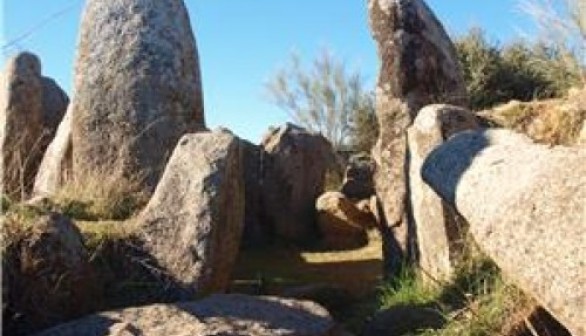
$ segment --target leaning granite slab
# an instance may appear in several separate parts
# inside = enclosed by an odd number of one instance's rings
[[[423,270],[423,279],[429,285],[437,285],[436,280],[445,281],[450,279],[454,273],[454,268],[460,255],[466,224],[455,212],[452,207],[446,204],[421,178],[421,168],[427,155],[453,135],[465,130],[478,128],[478,124],[473,113],[463,108],[450,105],[434,104],[425,107],[420,111],[413,124],[408,130],[407,134],[409,153],[409,183],[411,210],[417,239],[418,259],[418,267]]]
[[[536,299],[575,335],[586,335],[586,245],[583,240],[586,235],[586,149],[582,147],[551,147],[534,144],[525,136],[504,130],[465,132],[457,135],[431,153],[422,167],[423,178],[443,199],[455,206],[470,224],[470,229],[479,245],[498,265],[507,277]]]
[[[206,132],[185,135],[179,142],[151,199],[137,219],[139,236],[144,243],[144,250],[155,259],[158,264],[181,290],[186,293],[177,298],[187,300],[195,295],[225,292],[230,282],[231,273],[239,249],[244,219],[244,188],[240,139],[228,132],[219,130],[212,132]]]
[[[55,135],[48,147],[40,164],[34,183],[33,192],[33,196],[49,196],[54,194],[64,185],[67,175],[71,173],[71,152],[72,148],[71,137],[72,109],[68,108],[65,115],[58,127]]]
[[[131,335],[154,336],[201,336],[224,335],[279,336],[292,335],[315,336],[330,336],[340,335],[336,330],[336,325],[326,310],[317,304],[307,301],[301,301],[272,297],[255,297],[237,294],[232,295],[214,295],[200,301],[174,304],[157,304],[99,313],[41,332],[38,336],[122,336]]]

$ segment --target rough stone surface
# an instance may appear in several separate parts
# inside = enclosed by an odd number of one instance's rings
[[[350,157],[348,165],[345,172],[341,192],[349,198],[362,200],[365,199],[369,199],[375,193],[373,177],[374,171],[374,163],[369,156],[359,155]]]
[[[109,336],[122,335],[169,336],[197,335],[202,336],[225,335],[260,336],[284,336],[288,335],[319,336],[333,336],[340,335],[336,330],[335,324],[327,311],[315,303],[272,297],[255,297],[240,295],[214,295],[204,300],[170,305],[157,304],[138,308],[128,308],[116,311],[104,312],[62,325],[38,334],[38,336]]]
[[[423,275],[429,284],[435,284],[437,280],[446,281],[452,276],[454,263],[458,257],[463,239],[464,220],[460,218],[450,205],[444,203],[441,198],[421,179],[421,168],[425,159],[429,154],[434,149],[455,133],[470,129],[475,129],[479,127],[474,114],[465,109],[448,105],[429,105],[420,111],[412,126],[408,130],[408,140],[410,157],[409,174],[409,184],[411,207],[417,240],[418,261],[420,268],[424,270]]]
[[[183,137],[174,151],[160,182],[148,204],[138,218],[140,235],[145,243],[145,248],[168,273],[179,288],[185,290],[186,296],[224,291],[228,286],[232,270],[239,248],[244,219],[244,188],[241,152],[241,140],[226,132],[215,131],[208,133],[190,134]]]
[[[71,157],[72,147],[71,138],[72,110],[69,108],[62,120],[53,139],[47,148],[44,155],[35,178],[33,192],[33,196],[49,196],[55,193],[64,183],[71,174],[72,159]]]
[[[30,229],[20,236],[11,236],[10,241],[3,253],[3,323],[4,331],[15,336],[20,332],[33,331],[57,324],[72,318],[76,318],[90,311],[95,299],[99,294],[93,286],[93,278],[82,236],[77,228],[68,218],[54,213],[35,220]]]
[[[263,218],[276,235],[287,240],[297,242],[306,242],[316,236],[316,220],[315,201],[322,193],[324,189],[325,175],[328,167],[334,159],[334,153],[331,145],[323,136],[311,133],[300,127],[291,124],[287,124],[273,130],[265,136],[261,144],[264,151],[262,166],[262,178]]]
[[[407,155],[407,148],[405,132],[417,113],[423,106],[433,103],[450,103],[464,107],[467,101],[465,87],[454,47],[443,27],[423,0],[369,0],[368,5],[371,30],[377,44],[380,63],[380,68],[376,93],[376,111],[379,123],[380,135],[372,154],[377,166],[375,177],[376,190],[382,206],[385,221],[394,234],[382,236],[394,236],[397,242],[384,241],[387,268],[393,268],[390,264],[400,264],[395,259],[403,257],[411,258],[410,231],[406,209],[407,192],[405,159]],[[393,248],[398,243],[400,250]]]
[[[424,164],[422,172],[424,180],[445,200],[456,207],[469,223],[471,232],[480,246],[519,287],[533,296],[575,335],[586,335],[586,266],[582,257],[586,255],[586,246],[583,239],[586,235],[586,152],[584,147],[552,147],[533,144],[527,137],[504,130],[460,133],[432,152]]]
[[[91,0],[86,3],[81,26],[77,55],[75,63],[73,109],[72,114],[73,176],[83,178],[86,171],[99,172],[111,176],[144,176],[145,188],[151,191],[155,186],[170,154],[183,134],[204,130],[203,99],[197,50],[187,11],[182,0],[121,0],[111,1]]]
[[[585,120],[582,125],[582,127],[577,141],[579,145],[586,145],[586,120]]]
[[[374,226],[374,216],[366,209],[361,209],[343,194],[339,192],[326,192],[317,199],[316,208],[318,212],[318,224],[322,237],[324,245],[331,249],[350,249],[362,247],[368,243],[368,238],[366,228]]]
[[[262,199],[261,180],[261,165],[262,151],[261,147],[244,140],[242,144],[243,148],[244,181],[245,185],[245,219],[242,243],[242,247],[258,246],[267,242],[269,233],[263,224],[261,216]]]
[[[42,96],[43,116],[42,120],[44,140],[43,149],[47,148],[54,136],[67,110],[69,103],[69,98],[65,92],[53,79],[45,77],[41,77],[42,87]]]
[[[32,181],[42,154],[41,146],[43,127],[43,88],[41,76],[41,64],[38,57],[30,53],[23,52],[8,60],[2,78],[2,84],[0,104],[0,147],[2,159],[2,186],[3,192],[16,197],[25,196],[32,186]]]

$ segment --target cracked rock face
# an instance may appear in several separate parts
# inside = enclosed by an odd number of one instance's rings
[[[466,105],[467,100],[465,86],[454,47],[443,27],[423,0],[369,0],[368,4],[371,30],[378,47],[380,69],[376,93],[377,97],[376,108],[380,129],[379,139],[372,153],[377,165],[375,179],[377,194],[380,199],[388,226],[393,228],[394,234],[404,254],[409,255],[410,231],[407,224],[406,205],[407,194],[406,181],[406,164],[407,148],[405,131],[423,106],[433,103],[448,103],[456,105]]]
[[[86,6],[82,22],[75,68],[73,108],[72,114],[73,172],[75,176],[82,177],[85,171],[101,171],[107,174],[132,175],[138,173],[144,174],[147,189],[153,190],[169,156],[182,134],[204,129],[203,99],[197,50],[187,11],[182,0],[89,0]]]

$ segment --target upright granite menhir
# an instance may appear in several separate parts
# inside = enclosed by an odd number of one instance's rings
[[[3,193],[16,198],[27,198],[32,188],[32,182],[41,161],[43,153],[51,141],[69,103],[68,97],[53,79],[42,76],[41,61],[36,55],[28,52],[21,52],[7,61],[2,77],[2,85],[0,89],[0,149],[2,161],[1,165],[2,176],[1,180]]]
[[[88,0],[83,17],[75,67],[72,114],[73,176],[81,179],[87,171],[97,171],[109,175],[130,176],[143,173],[146,189],[153,190],[171,152],[183,134],[200,131],[205,128],[200,74],[197,50],[187,11],[182,0]]]
[[[387,224],[391,227],[403,253],[408,253],[412,250],[409,246],[410,233],[406,208],[407,197],[406,174],[406,164],[407,148],[405,131],[421,108],[432,103],[447,103],[461,106],[467,103],[465,86],[454,47],[441,24],[423,0],[369,0],[368,4],[371,30],[377,45],[381,65],[376,92],[376,110],[380,127],[379,139],[373,151],[373,156],[377,164],[375,179],[377,194],[381,202]]]

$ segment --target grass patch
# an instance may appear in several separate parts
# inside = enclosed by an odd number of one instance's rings
[[[522,320],[533,306],[534,308],[534,303],[514,286],[506,283],[498,276],[491,285],[490,290],[483,293],[476,293],[469,298],[469,303],[464,307],[458,310],[446,312],[447,323],[441,330],[429,330],[421,334],[427,336],[457,336],[461,335],[480,336],[507,335],[506,329]]]
[[[496,265],[487,258],[481,255],[475,255],[461,260],[457,267],[452,281],[441,286],[431,287],[424,283],[413,268],[405,268],[399,277],[381,286],[379,290],[379,310],[385,310],[390,308],[403,306],[414,307],[432,307],[444,316],[446,322],[442,328],[423,330],[413,335],[438,336],[453,336],[466,335],[475,336],[514,335],[509,333],[514,327],[523,321],[537,304],[514,286],[504,281]]]
[[[403,267],[398,277],[387,282],[379,287],[379,309],[383,310],[398,305],[425,305],[436,302],[439,298],[440,292],[437,288],[424,284],[415,271],[412,267]]]

